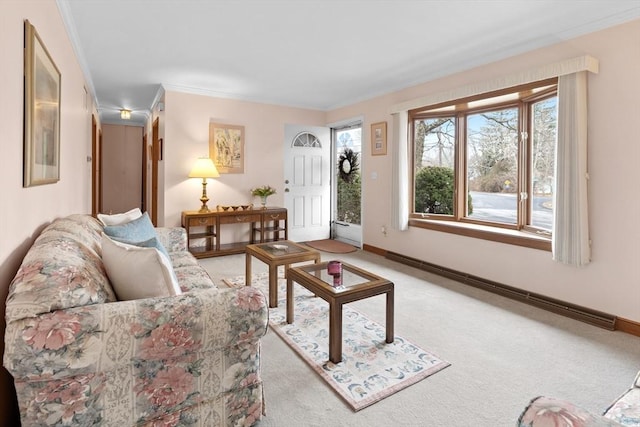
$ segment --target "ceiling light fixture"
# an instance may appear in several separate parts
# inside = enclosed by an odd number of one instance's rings
[[[131,117],[131,110],[123,109],[120,110],[121,119],[125,120],[129,120]]]

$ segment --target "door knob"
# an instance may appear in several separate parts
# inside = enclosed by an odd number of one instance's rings
[[[288,192],[290,191],[289,188],[284,188],[286,189],[283,191]]]

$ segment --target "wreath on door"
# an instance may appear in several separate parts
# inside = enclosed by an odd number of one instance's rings
[[[338,168],[339,174],[341,179],[347,183],[351,183],[357,174],[359,168],[358,161],[358,154],[349,148],[345,148],[343,152],[339,157]]]

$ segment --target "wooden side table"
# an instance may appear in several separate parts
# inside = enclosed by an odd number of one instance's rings
[[[247,245],[259,242],[275,241],[288,238],[288,226],[287,209],[278,207],[269,207],[265,209],[228,210],[216,210],[207,212],[187,211],[182,211],[182,226],[186,229],[188,250],[197,258],[243,253]],[[233,224],[246,224],[249,229],[249,241],[243,241],[221,242],[221,229]]]
[[[282,241],[248,245],[246,249],[245,284],[251,286],[251,257],[254,257],[268,265],[269,269],[269,308],[277,307],[278,303],[278,295],[277,272],[279,266],[284,265],[286,272],[291,264],[312,261],[316,264],[320,262],[321,256],[319,252],[309,247],[300,245],[296,243],[286,240]]]

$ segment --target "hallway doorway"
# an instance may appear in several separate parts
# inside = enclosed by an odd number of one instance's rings
[[[101,204],[100,209],[102,213],[114,213],[125,212],[133,208],[142,208],[142,180],[143,170],[142,166],[143,154],[143,128],[138,126],[104,124],[102,128],[103,136],[100,153],[101,153],[100,164]]]

